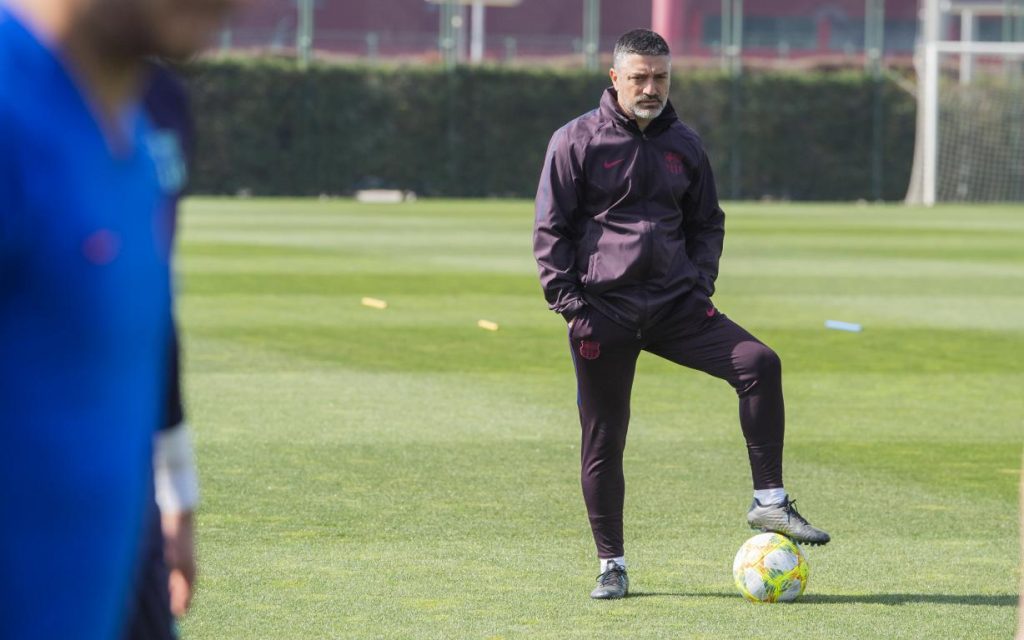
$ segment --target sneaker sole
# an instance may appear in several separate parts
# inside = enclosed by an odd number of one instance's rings
[[[784,536],[800,544],[804,544],[810,546],[825,546],[831,540],[821,541],[802,540],[784,532],[778,531],[764,527],[756,526],[751,526],[750,528],[755,531],[759,531],[765,533],[776,533]]]

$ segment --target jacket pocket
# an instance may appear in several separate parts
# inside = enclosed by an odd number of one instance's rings
[[[588,260],[586,282],[588,290],[596,293],[623,286],[635,285],[643,281],[649,275],[652,248],[648,246],[650,242],[650,225],[643,221],[631,221],[626,224],[610,225],[605,228]]]

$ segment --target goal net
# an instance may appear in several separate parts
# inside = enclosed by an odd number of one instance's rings
[[[930,205],[936,202],[1024,202],[1024,41],[976,41],[972,39],[975,12],[1005,13],[1007,8],[1016,13],[1016,6],[949,1],[925,0],[921,42],[916,63],[918,70],[918,127],[913,172],[906,202]],[[943,40],[939,35],[954,33],[950,26],[958,20],[960,40]]]
[[[1003,46],[994,50],[991,43],[957,43],[956,47],[937,45],[934,57],[931,82],[938,89],[926,108],[934,112],[935,141],[930,153],[934,155],[933,183],[934,201],[1005,201],[1024,202],[1024,44]]]

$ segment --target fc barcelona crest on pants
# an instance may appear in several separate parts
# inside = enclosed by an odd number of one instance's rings
[[[579,353],[582,358],[589,360],[596,360],[600,355],[600,343],[596,341],[584,340],[580,341]]]

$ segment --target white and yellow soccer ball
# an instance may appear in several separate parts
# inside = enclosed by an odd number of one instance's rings
[[[803,553],[797,544],[787,537],[776,533],[762,533],[751,538],[742,545],[735,557],[733,565],[733,574],[736,587],[745,598],[753,602],[790,602],[796,600],[804,592],[809,576],[809,566]]]

